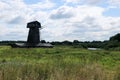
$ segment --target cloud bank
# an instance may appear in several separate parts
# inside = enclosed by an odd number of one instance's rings
[[[57,1],[51,0],[38,1],[38,2],[33,4],[29,4],[23,0],[10,0],[4,1],[6,0],[0,0],[0,29],[0,40],[26,40],[27,38],[28,29],[26,27],[27,22],[31,21],[36,20],[40,21],[43,27],[44,27],[41,31],[41,39],[44,39],[48,41],[58,41],[69,40],[71,41],[76,39],[82,41],[102,40],[106,40],[110,38],[109,37],[119,32],[120,30],[120,18],[119,16],[115,17],[111,16],[105,16],[107,15],[107,11],[112,8],[110,8],[108,7],[115,6],[114,8],[118,8],[119,10],[119,0],[108,0],[105,2],[103,2],[99,0],[84,0],[86,1],[80,0],[60,0],[61,4],[60,6]],[[104,3],[104,5],[101,5],[101,3]],[[103,14],[106,12],[106,15]]]

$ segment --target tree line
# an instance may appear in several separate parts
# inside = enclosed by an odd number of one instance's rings
[[[78,41],[80,40],[68,41],[69,40],[61,41],[62,42],[58,41],[46,42],[45,40],[41,40],[41,43],[50,43],[54,45],[66,45],[71,46],[75,48],[99,48],[110,49],[114,49],[115,48],[120,49],[120,33],[119,33],[115,35],[110,37],[110,39],[105,41]],[[26,41],[0,41],[0,45],[7,45],[15,43],[26,43]]]

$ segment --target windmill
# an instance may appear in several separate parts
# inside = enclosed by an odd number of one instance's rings
[[[27,41],[26,43],[17,43],[10,45],[13,47],[26,48],[26,47],[29,48],[42,47],[48,48],[52,48],[53,46],[51,44],[47,43],[40,43],[40,36],[41,38],[40,34],[41,36],[40,30],[41,30],[45,27],[41,26],[41,23],[37,21],[31,21],[33,22],[29,22],[27,25],[27,28],[29,28],[29,31]]]

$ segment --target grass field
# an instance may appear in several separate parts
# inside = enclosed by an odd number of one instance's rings
[[[0,49],[0,80],[120,80],[120,52],[118,51],[112,51],[100,50],[96,50],[94,51],[85,49],[75,48],[68,46],[57,46],[53,48],[21,48],[12,48],[8,46],[1,46]]]

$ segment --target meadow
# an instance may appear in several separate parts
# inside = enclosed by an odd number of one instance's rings
[[[74,48],[71,46],[56,46],[53,48],[12,48],[9,46],[0,46],[0,80],[120,80],[120,51],[99,50],[90,50],[79,48]]]

